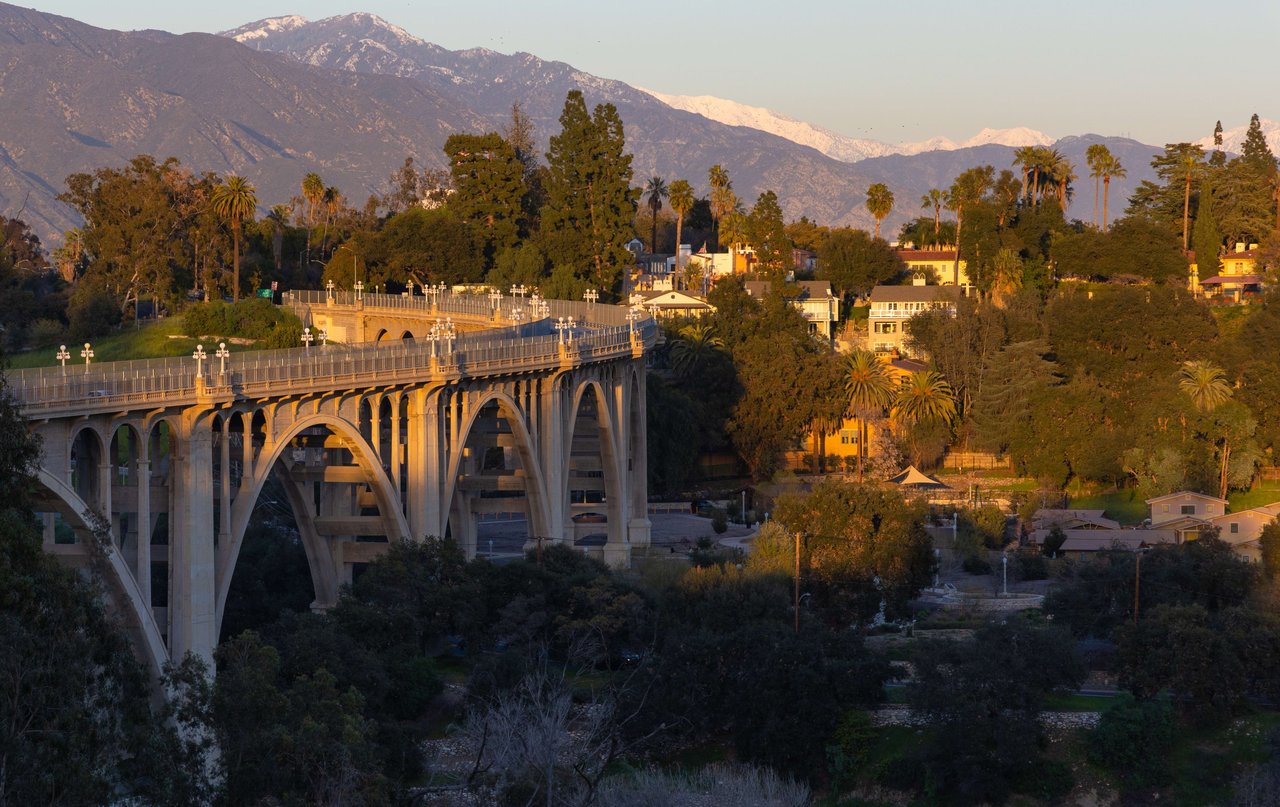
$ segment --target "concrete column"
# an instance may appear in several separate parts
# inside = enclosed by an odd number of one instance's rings
[[[230,435],[229,431],[230,417],[223,419],[219,450],[220,471],[219,486],[220,493],[219,502],[219,527],[218,542],[223,544],[230,540],[232,501],[230,477]]]
[[[402,398],[402,394],[397,392],[390,397],[392,415],[391,428],[391,444],[388,457],[383,460],[389,462],[392,482],[398,498],[401,490],[402,461],[403,457],[402,438],[402,422],[400,414]]]
[[[626,418],[626,437],[630,450],[631,461],[626,486],[631,498],[631,515],[628,525],[628,539],[633,546],[649,546],[651,537],[651,523],[648,517],[647,484],[647,384],[643,359],[635,362],[637,371],[636,382],[630,389],[633,405],[630,410],[632,414]]]
[[[112,440],[109,436],[105,442],[104,455],[99,463],[98,474],[98,499],[97,506],[111,528],[110,538],[118,550],[123,544],[123,536],[119,534],[118,525],[112,514],[113,499],[112,494],[115,466],[112,460]]]
[[[419,541],[430,535],[440,535],[444,528],[443,516],[448,506],[441,502],[443,465],[447,461],[442,446],[442,428],[441,393],[439,389],[424,390],[419,389],[412,392],[410,419],[408,423],[407,502],[411,540]]]
[[[134,573],[143,601],[147,607],[151,607],[151,547],[152,521],[150,496],[151,490],[151,472],[146,437],[143,436],[136,469],[138,483],[137,498],[137,547]]]
[[[171,658],[179,661],[187,651],[202,657],[212,667],[213,651],[217,644],[215,566],[213,526],[212,432],[207,411],[194,409],[184,413],[174,439],[179,455],[175,462],[173,501],[170,526],[170,542],[169,647]]]

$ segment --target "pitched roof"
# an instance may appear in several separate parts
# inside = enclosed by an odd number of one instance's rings
[[[1218,497],[1196,492],[1183,490],[1147,499],[1145,503],[1150,504],[1167,500],[1189,497],[1227,504],[1227,500]]]
[[[787,285],[787,290],[800,292],[793,299],[827,298],[832,296],[830,281],[798,281]],[[767,281],[748,281],[744,283],[744,288],[748,295],[754,298],[761,298],[771,290],[772,284]]]
[[[956,301],[960,295],[960,291],[956,286],[908,285],[893,286],[877,285],[871,290],[870,299],[871,303],[884,302],[913,302]]]
[[[1200,285],[1241,284],[1262,284],[1265,280],[1264,276],[1253,274],[1245,275],[1216,275],[1200,281]]]

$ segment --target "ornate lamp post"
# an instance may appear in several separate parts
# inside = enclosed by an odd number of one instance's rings
[[[64,344],[59,346],[59,349],[56,354],[56,359],[60,361],[63,375],[65,375],[65,368],[66,362],[71,356],[71,355]]]
[[[363,281],[356,281],[354,285],[356,296],[356,301],[362,301],[362,295],[364,287]]]
[[[407,290],[407,297],[414,297],[414,291],[415,285],[413,280],[409,279],[406,284]]]
[[[518,325],[524,321],[524,308],[520,306],[517,306],[511,310],[511,321]]]
[[[334,299],[334,291],[335,285],[334,281],[331,279],[327,282],[326,287],[328,294],[328,300],[331,304]]]
[[[635,323],[643,316],[639,310],[640,309],[634,308],[629,309],[626,315],[626,319],[628,322],[630,331],[633,335],[635,332]]]
[[[80,352],[80,356],[85,359],[85,372],[88,373],[91,362],[95,355],[94,351],[91,346],[91,343],[85,341],[83,348]]]
[[[491,303],[492,309],[496,312],[500,307],[503,296],[502,292],[495,289],[496,290],[491,291],[488,296]]]
[[[310,345],[314,341],[315,337],[312,332],[310,327],[305,327],[300,340],[304,343],[304,347],[309,351]]]
[[[225,378],[226,372],[226,361],[230,354],[225,343],[219,343],[218,349],[214,354],[220,361],[219,378]]]
[[[319,332],[319,337],[322,342],[322,347],[327,346],[328,333],[326,328],[322,328]]]
[[[430,343],[431,349],[430,357],[434,361],[438,358],[437,351],[437,345],[441,338],[438,324],[432,326],[426,337],[427,341]]]
[[[197,379],[203,382],[203,361],[207,358],[207,354],[202,344],[198,344],[191,357],[197,361]]]
[[[593,306],[598,301],[599,295],[598,291],[593,288],[585,290],[584,295],[584,299],[589,305]]]
[[[523,299],[528,292],[528,288],[522,284],[517,285],[513,285],[510,290],[513,297],[518,297]]]
[[[559,344],[563,346],[565,343],[565,338],[566,332],[571,327],[565,319],[564,317],[559,317],[553,325],[553,328],[557,331],[559,339],[558,340]]]
[[[577,326],[575,318],[571,316],[567,318],[567,342],[572,345],[574,332]]]

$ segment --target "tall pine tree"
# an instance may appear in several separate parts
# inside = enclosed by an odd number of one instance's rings
[[[616,295],[621,292],[622,271],[633,262],[624,245],[635,235],[631,223],[635,212],[637,195],[632,188],[631,155],[626,153],[622,122],[613,104],[597,105],[590,116],[581,91],[569,91],[560,120],[561,133],[551,136],[541,229],[545,250],[559,276],[569,271],[581,286],[593,286]]]
[[[473,226],[484,237],[486,264],[491,267],[498,253],[518,243],[523,225],[523,200],[526,192],[525,167],[516,149],[496,132],[482,135],[453,134],[446,141],[444,150],[449,159],[454,192],[449,198],[448,207],[463,221]]]
[[[1242,145],[1241,155],[1226,164],[1224,179],[1215,197],[1216,207],[1215,213],[1220,229],[1228,242],[1258,243],[1270,232],[1275,221],[1274,179],[1276,172],[1276,161],[1265,140],[1258,115],[1254,113]]]

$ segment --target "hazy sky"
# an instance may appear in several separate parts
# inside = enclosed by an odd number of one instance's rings
[[[1136,2],[1132,0],[828,0],[711,2],[660,0],[576,2],[569,0],[493,0],[417,3],[389,0],[221,0],[209,3],[78,0],[46,0],[37,7],[104,28],[215,32],[269,16],[296,14],[312,19],[357,11],[370,11],[422,38],[452,49],[480,46],[503,52],[527,51],[545,59],[565,61],[588,72],[671,94],[713,95],[771,109],[845,134],[894,142],[942,135],[961,140],[983,127],[1029,126],[1055,137],[1089,132],[1128,136],[1153,144],[1207,136],[1218,118],[1227,129],[1246,123],[1252,112],[1280,121],[1275,48],[1280,26],[1280,4],[1274,0],[1245,0]]]

